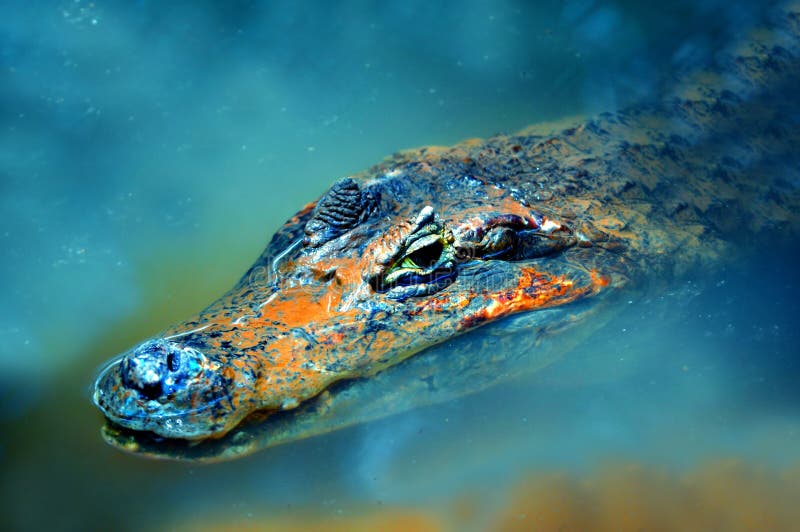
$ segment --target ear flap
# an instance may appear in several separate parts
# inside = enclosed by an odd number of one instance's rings
[[[363,221],[371,212],[374,207],[375,199],[369,191],[362,191],[353,179],[346,177],[336,182],[331,188],[318,202],[313,215],[304,228],[306,236],[303,241],[304,245],[310,247],[318,247],[348,231]]]

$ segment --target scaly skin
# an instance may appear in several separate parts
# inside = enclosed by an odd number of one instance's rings
[[[610,303],[621,290],[667,282],[675,274],[692,267],[717,265],[739,245],[766,233],[797,230],[798,185],[789,163],[799,143],[794,95],[800,71],[797,6],[780,9],[772,31],[759,30],[725,56],[717,72],[696,73],[660,102],[601,116],[581,124],[532,127],[516,135],[467,141],[450,148],[430,147],[403,152],[358,175],[342,180],[318,202],[307,205],[278,231],[262,255],[232,290],[194,317],[126,353],[99,376],[93,400],[116,425],[173,439],[194,440],[222,437],[246,418],[275,422],[269,440],[230,452],[234,456],[271,443],[294,439],[494,384],[503,376],[488,373],[516,372],[521,366],[509,363],[534,352],[540,339],[589,320],[583,319],[603,302]],[[517,340],[512,356],[462,349],[470,343],[487,347],[476,335],[453,338],[488,323],[487,333],[501,337],[522,322],[536,341]],[[375,402],[376,409],[349,415],[360,398]],[[106,435],[120,446],[132,446],[113,426]],[[419,400],[404,401],[403,394],[419,395]]]

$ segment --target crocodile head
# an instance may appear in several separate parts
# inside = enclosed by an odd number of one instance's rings
[[[371,376],[421,351],[461,333],[512,314],[562,306],[601,292],[611,278],[584,258],[606,237],[563,217],[544,203],[532,205],[509,186],[473,175],[440,171],[421,163],[386,166],[366,177],[340,180],[319,201],[304,208],[278,231],[263,254],[232,290],[196,316],[139,345],[109,365],[97,379],[93,400],[110,420],[129,429],[149,431],[168,438],[198,439],[222,436],[249,414],[264,415],[294,408],[340,380]]]

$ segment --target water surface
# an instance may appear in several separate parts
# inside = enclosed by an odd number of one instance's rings
[[[242,2],[90,2],[6,3],[0,27],[0,232],[4,259],[0,264],[0,459],[2,466],[0,524],[15,529],[157,528],[214,524],[304,523],[327,519],[346,527],[361,518],[430,525],[493,527],[505,516],[524,524],[513,498],[538,481],[568,506],[594,496],[584,484],[653,486],[649,516],[677,504],[665,493],[698,486],[762,481],[764,489],[740,498],[757,506],[768,493],[796,490],[800,419],[796,381],[798,332],[797,244],[765,242],[744,261],[717,272],[691,272],[670,291],[638,301],[585,345],[545,372],[477,395],[260,453],[235,462],[206,467],[141,460],[106,446],[99,437],[100,416],[88,401],[88,385],[101,362],[204,306],[232,285],[258,255],[276,227],[338,178],[358,171],[399,149],[511,132],[536,122],[619,109],[657,93],[683,71],[712,62],[715,53],[761,19],[765,8],[755,2],[680,2],[649,8],[637,2],[566,1],[430,4]],[[786,509],[777,502],[759,515],[776,515]]]

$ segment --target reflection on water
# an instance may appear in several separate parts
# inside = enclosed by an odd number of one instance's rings
[[[655,91],[676,71],[702,63],[763,13],[756,3],[678,2],[663,10],[625,2],[513,2],[437,7],[421,2],[392,6],[249,4],[70,2],[5,6],[0,40],[0,158],[3,260],[0,266],[0,461],[0,526],[4,528],[149,528],[272,524],[277,528],[332,523],[343,528],[517,528],[558,522],[579,530],[594,522],[633,529],[660,522],[684,528],[787,528],[796,521],[800,427],[797,361],[799,289],[794,275],[797,245],[764,244],[724,271],[691,273],[670,292],[635,302],[588,342],[542,373],[476,395],[260,453],[235,462],[206,467],[141,460],[105,446],[99,436],[100,417],[88,401],[87,387],[101,362],[201,307],[227,289],[255,258],[275,228],[336,178],[362,169],[399,148],[514,130],[536,121],[618,108]]]
[[[800,469],[781,472],[750,467],[732,459],[709,464],[681,474],[662,469],[633,464],[607,465],[587,476],[547,472],[533,474],[512,485],[499,508],[492,508],[481,493],[468,490],[448,504],[434,509],[424,508],[358,509],[353,514],[321,515],[312,513],[299,517],[288,512],[269,515],[260,513],[231,521],[197,520],[176,522],[177,530],[220,530],[232,527],[243,530],[414,530],[427,531],[481,528],[506,531],[527,530],[787,530],[795,528],[800,516],[796,502],[800,496]]]

